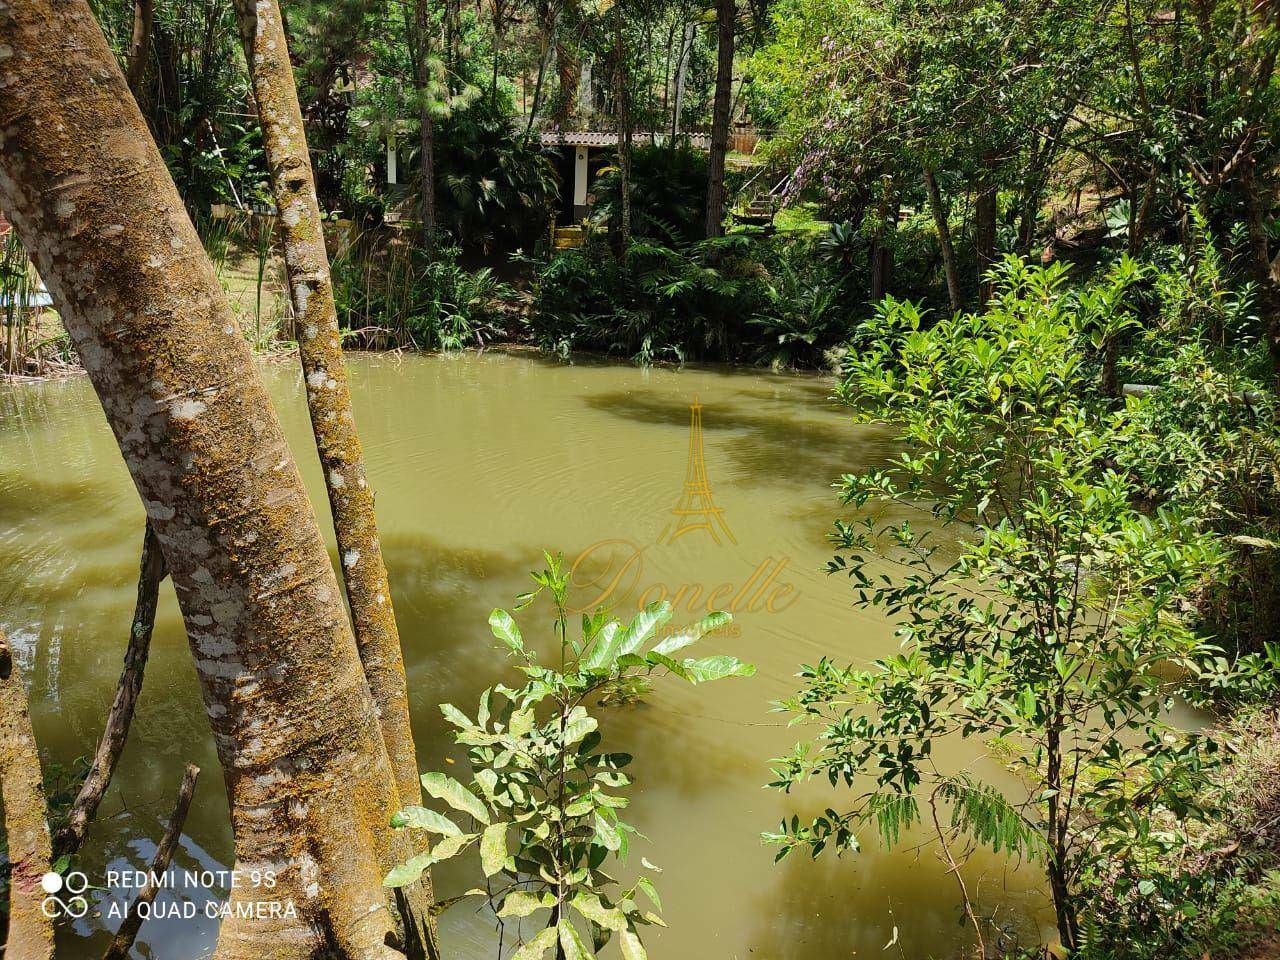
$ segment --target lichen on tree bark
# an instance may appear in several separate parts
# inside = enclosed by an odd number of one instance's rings
[[[8,0],[0,8],[0,204],[36,263],[103,406],[156,534],[177,594],[226,785],[239,869],[272,869],[280,881],[270,897],[297,915],[223,922],[216,955],[221,960],[331,956],[394,959],[395,926],[381,877],[396,858],[387,820],[399,805],[396,779],[332,566],[293,457],[218,280],[119,69],[85,0]],[[240,889],[232,899],[263,899],[264,893]]]
[[[299,353],[306,383],[308,406],[332,513],[341,566],[358,647],[379,710],[384,736],[405,803],[416,803],[421,797],[411,732],[402,652],[376,526],[373,492],[368,482],[349,391],[320,213],[284,31],[276,0],[236,0],[279,220],[290,293],[298,327]]]
[[[0,795],[4,809],[4,827],[8,845],[9,877],[9,920],[4,955],[12,960],[50,960],[54,946],[52,920],[41,911],[41,904],[44,894],[40,879],[50,870],[51,843],[38,749],[34,737],[22,680],[4,634],[0,630]]]

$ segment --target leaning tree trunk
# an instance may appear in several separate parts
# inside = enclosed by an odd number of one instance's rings
[[[42,878],[51,868],[51,842],[39,755],[32,729],[23,682],[4,635],[0,630],[0,795],[4,809],[4,827],[8,845],[10,915],[4,954],[10,960],[52,960],[54,945],[52,920],[40,908],[45,893],[41,885]]]
[[[975,204],[975,245],[980,303],[985,306],[993,293],[993,284],[985,277],[995,263],[997,220],[997,191],[993,183],[985,175],[979,182]]]
[[[935,175],[932,169],[926,168],[923,174],[929,203],[939,238],[946,282],[951,307],[953,311],[960,311],[962,304],[962,297],[954,249],[948,221],[947,212],[943,204]]]
[[[620,228],[618,240],[619,255],[626,256],[630,243],[632,214],[631,203],[631,175],[632,141],[629,80],[627,66],[627,53],[623,29],[623,6],[620,2],[615,5],[615,46],[619,133],[618,142],[620,201]]]
[[[219,960],[330,957],[394,959],[396,928],[381,877],[397,856],[387,822],[399,804],[397,783],[332,566],[293,457],[219,282],[119,69],[85,0],[13,0],[0,6],[0,87],[0,203],[31,253],[99,397],[158,539],[177,594],[226,785],[239,869],[273,869],[280,881],[272,892],[240,888],[234,901],[272,899],[281,906],[278,917],[224,920],[215,957]]]
[[[276,0],[236,0],[276,204],[292,303],[299,330],[299,352],[307,387],[308,406],[329,500],[356,641],[381,720],[386,750],[394,765],[404,803],[417,803],[421,797],[409,716],[406,683],[401,647],[376,526],[373,491],[368,484],[347,381],[329,266],[300,107]]]
[[[373,492],[368,483],[348,386],[323,230],[297,92],[278,4],[273,0],[235,0],[277,209],[292,304],[299,332],[299,352],[306,385],[308,407],[327,491],[357,648],[376,705],[386,751],[395,771],[401,805],[420,804],[422,796],[418,777],[401,646],[377,530]],[[429,918],[429,885],[418,897],[422,918]],[[424,137],[424,166],[429,155]]]
[[[706,202],[705,233],[709,237],[720,236],[723,232],[725,205],[724,176],[729,134],[732,78],[734,55],[734,30],[736,11],[735,0],[716,0],[718,35],[718,50],[709,162],[708,183]]]

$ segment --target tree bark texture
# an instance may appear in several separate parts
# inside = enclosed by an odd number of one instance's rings
[[[980,303],[985,306],[993,293],[993,285],[986,279],[986,275],[995,263],[996,251],[997,217],[997,192],[994,184],[985,178],[979,181],[974,211],[975,219],[975,245]]]
[[[705,231],[708,238],[722,235],[725,210],[724,176],[728,145],[734,53],[734,32],[736,13],[735,0],[716,0],[718,40],[717,45],[717,69],[715,82],[706,205]]]
[[[388,755],[392,758],[404,804],[419,803],[421,795],[409,717],[407,690],[399,636],[377,530],[373,492],[368,482],[348,385],[323,230],[297,93],[276,0],[236,0],[276,204],[291,298],[299,331],[299,353],[306,383],[308,407],[328,495],[357,646],[379,713]]]
[[[44,895],[40,880],[50,870],[51,844],[41,768],[22,679],[4,634],[0,630],[0,798],[3,804],[10,870],[9,905],[10,917],[4,956],[10,960],[51,960],[54,946],[52,920],[40,911]]]
[[[0,7],[0,203],[35,261],[93,384],[157,536],[179,600],[228,795],[238,869],[272,869],[280,879],[272,895],[297,916],[224,921],[215,957],[219,960],[300,960],[320,955],[387,959],[401,956],[385,943],[396,931],[381,878],[394,859],[387,822],[399,805],[396,780],[329,556],[285,437],[209,261],[120,71],[85,0],[12,0]]]
[[[960,311],[962,304],[962,297],[953,243],[949,227],[947,212],[943,204],[935,173],[926,167],[923,174],[930,207],[938,233],[946,283],[951,307],[953,311]]]
[[[154,625],[159,589],[167,571],[154,531],[148,522],[143,536],[136,604],[122,670],[113,702],[91,766],[67,817],[67,821],[54,838],[55,857],[73,853],[79,849],[89,825],[109,785],[126,741],[143,681]]]

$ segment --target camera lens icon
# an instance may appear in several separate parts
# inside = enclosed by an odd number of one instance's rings
[[[64,876],[50,870],[42,876],[40,882],[41,889],[47,894],[41,902],[41,911],[46,917],[53,918],[64,916],[79,919],[87,914],[89,907],[87,898],[82,895],[89,885],[87,878],[81,871],[71,871]]]

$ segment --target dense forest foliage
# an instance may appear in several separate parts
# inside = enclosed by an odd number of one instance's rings
[[[96,0],[94,13],[242,329],[258,353],[299,348],[344,566],[378,557],[372,581],[342,569],[358,640],[399,650],[394,625],[361,622],[361,604],[386,590],[371,504],[339,515],[365,483],[338,351],[317,344],[312,293],[328,284],[345,347],[452,351],[519,343],[566,361],[593,352],[640,363],[726,362],[826,372],[837,404],[896,443],[893,457],[838,479],[829,574],[849,580],[851,601],[895,623],[901,652],[873,663],[849,664],[833,638],[813,638],[832,653],[798,668],[800,691],[774,706],[808,731],[793,753],[774,760],[771,787],[787,792],[812,779],[844,788],[831,808],[760,827],[780,858],[842,854],[923,836],[957,886],[969,956],[1135,958],[1272,957],[1280,948],[1280,439],[1280,6],[1273,0],[733,0],[284,0],[281,10],[328,260],[282,197],[302,163],[266,98],[262,51],[241,46],[246,11],[221,0]],[[384,727],[403,705],[369,678],[400,787],[369,793],[373,819],[397,807],[375,859],[389,888],[418,889],[428,867],[476,851],[488,886],[445,895],[428,913],[474,897],[513,921],[549,912],[512,956],[591,957],[613,942],[632,960],[662,907],[649,873],[625,883],[608,872],[628,849],[626,756],[603,751],[592,703],[643,697],[652,677],[696,684],[754,672],[732,656],[674,657],[728,620],[719,614],[665,637],[670,607],[652,604],[624,622],[597,611],[571,639],[560,559],[550,555],[520,607],[551,598],[556,663],[544,663],[503,609],[489,623],[523,679],[486,690],[475,714],[442,705],[473,769],[421,778]],[[86,363],[101,393],[100,361],[44,310],[21,244],[9,234],[0,268],[5,313],[4,372],[21,377]],[[1052,912],[1045,932],[965,885],[964,866],[978,847],[1036,866]],[[1017,789],[935,761],[935,742],[977,740],[1010,774]],[[365,955],[339,936],[335,956]],[[177,585],[193,571],[169,558]]]

